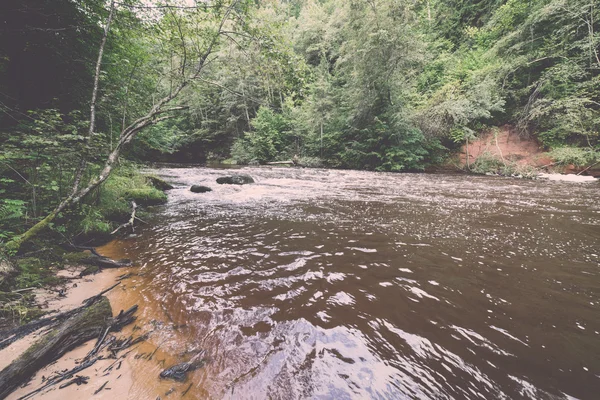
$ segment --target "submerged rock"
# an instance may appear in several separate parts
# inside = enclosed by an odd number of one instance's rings
[[[200,185],[192,185],[190,189],[191,192],[198,193],[203,193],[210,192],[213,190],[209,187]]]
[[[205,353],[202,351],[191,360],[188,362],[181,363],[166,369],[160,373],[160,377],[164,379],[172,379],[181,382],[185,380],[188,372],[193,371],[200,368],[204,365],[206,360],[199,358]]]
[[[216,180],[218,184],[228,184],[241,185],[254,183],[254,182],[253,178],[248,175],[233,175],[231,176],[221,177]]]

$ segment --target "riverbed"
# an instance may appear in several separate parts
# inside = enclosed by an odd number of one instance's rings
[[[313,398],[480,399],[596,399],[600,390],[600,185],[444,174],[397,174],[316,169],[248,167],[238,171],[199,168],[162,168],[151,171],[173,184],[168,203],[153,210],[153,216],[131,236],[100,249],[107,256],[134,260],[133,276],[116,295],[122,304],[141,304],[136,330],[152,334],[133,362],[133,384],[128,398],[169,398],[167,392],[186,392],[186,398],[277,399]],[[157,379],[161,369],[186,360],[204,349],[205,366],[190,373],[185,383]],[[255,185],[216,185],[216,178],[237,171],[254,177]],[[211,193],[195,194],[188,190],[192,184],[211,186]]]

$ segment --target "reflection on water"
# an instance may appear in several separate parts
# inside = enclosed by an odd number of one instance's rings
[[[186,354],[204,348],[210,360],[205,367],[193,372],[183,385],[157,380],[161,359],[139,360],[135,397],[156,398],[172,387],[186,389],[191,382],[190,398],[459,398],[549,398],[596,398],[600,390],[600,219],[599,186],[450,175],[395,174],[275,168],[244,168],[258,183],[245,186],[216,185],[215,179],[228,171],[207,168],[161,169],[156,172],[175,184],[167,205],[158,208],[152,221],[135,236],[113,243],[103,250],[113,256],[133,258],[140,274],[127,282],[126,296],[144,305],[138,326],[153,331],[150,340],[168,364],[186,360]],[[215,191],[201,195],[189,192],[190,184],[210,185]]]

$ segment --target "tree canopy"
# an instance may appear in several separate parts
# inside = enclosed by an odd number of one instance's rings
[[[262,163],[299,157],[307,165],[391,171],[421,170],[439,162],[465,142],[496,126],[511,125],[522,135],[533,138],[548,149],[580,149],[593,161],[600,146],[600,10],[593,0],[416,0],[226,0],[205,1],[7,0],[0,5],[0,198],[0,225],[25,215],[34,223],[71,195],[89,183],[97,186],[74,197],[78,201],[104,183],[107,160],[203,162],[207,159]],[[96,64],[101,46],[105,54]],[[113,23],[105,30],[110,14]]]

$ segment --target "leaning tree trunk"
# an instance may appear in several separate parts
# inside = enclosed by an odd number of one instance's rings
[[[168,104],[180,94],[182,90],[199,77],[209,57],[212,53],[223,31],[223,28],[231,13],[240,0],[234,0],[224,13],[217,30],[203,53],[199,55],[195,68],[189,75],[185,73],[185,68],[181,67],[181,82],[171,92],[153,105],[146,115],[136,120],[121,131],[119,139],[115,147],[109,155],[100,174],[89,182],[86,187],[80,189],[80,182],[85,168],[78,168],[75,178],[72,193],[64,200],[46,217],[23,234],[16,237],[6,244],[5,249],[10,253],[17,253],[22,244],[29,240],[47,227],[49,223],[53,221],[60,212],[77,204],[89,193],[105,181],[110,175],[124,147],[133,140],[139,131],[158,122],[174,117],[174,115],[163,115],[170,112],[189,108],[180,106],[167,108]],[[103,48],[106,42],[105,37],[101,44],[98,63],[101,62]],[[91,111],[94,110],[95,99],[97,84],[95,84]],[[92,132],[94,122],[92,117],[90,125]],[[115,2],[111,2],[111,15],[108,22],[112,17],[112,8]],[[96,79],[100,71],[97,63]],[[108,36],[108,23],[104,36]],[[186,43],[182,38],[182,45],[185,49]]]
[[[112,323],[112,311],[108,298],[104,297],[102,299],[74,316],[57,328],[49,332],[35,342],[29,349],[0,372],[0,400],[8,395],[40,369],[51,362],[57,360],[67,352],[80,345],[100,336]]]

